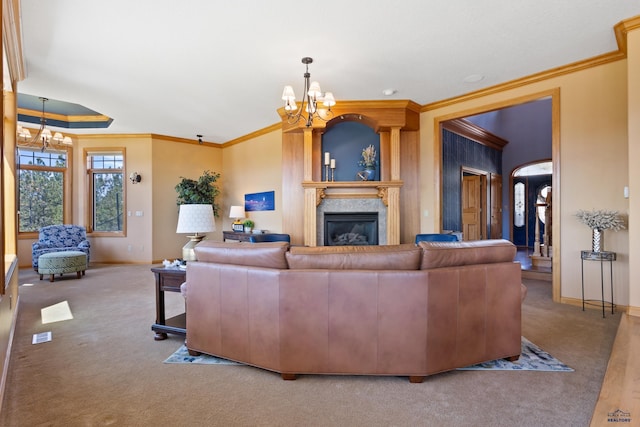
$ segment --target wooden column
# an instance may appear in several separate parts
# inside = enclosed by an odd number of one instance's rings
[[[316,190],[313,188],[305,188],[304,193],[304,245],[309,246],[316,246],[317,242],[316,230],[317,226],[316,203]],[[313,170],[313,128],[304,128],[304,151],[303,162],[304,160],[303,171],[304,181],[309,182],[313,180],[312,172]]]
[[[304,137],[303,142],[304,146],[303,167],[303,181],[312,181],[313,179],[312,175],[313,167],[313,152],[312,148],[313,138],[313,128],[306,128],[302,131],[304,132]]]
[[[387,192],[388,203],[387,210],[387,245],[393,245],[400,244],[400,187],[388,187]]]
[[[392,127],[390,134],[390,179],[393,181],[400,180],[400,137],[401,127]]]

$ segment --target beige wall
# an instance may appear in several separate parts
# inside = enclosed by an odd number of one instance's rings
[[[275,194],[275,211],[260,211],[247,213],[247,217],[254,221],[256,229],[268,230],[272,232],[282,232],[282,210],[288,208],[282,204],[282,132],[278,130],[257,137],[253,139],[226,147],[223,151],[223,170],[224,194],[222,199],[223,213],[223,225],[225,230],[231,230],[232,220],[228,218],[230,206],[235,205],[244,205],[244,195],[248,193],[256,193],[274,190]]]
[[[177,194],[174,188],[182,177],[197,180],[206,169],[212,172],[222,173],[222,149],[209,144],[201,145],[195,143],[177,143],[171,140],[155,138],[152,143],[149,188],[153,196],[152,206],[153,258],[154,262],[182,257],[181,248],[189,241],[186,234],[176,234],[176,229],[178,217],[178,207],[176,203]],[[222,236],[223,220],[224,211],[221,209],[216,220],[216,231],[207,234],[207,239],[221,240]],[[221,192],[216,203],[222,207],[224,189],[222,184],[224,176],[223,174],[218,182],[218,186]]]
[[[627,40],[628,50],[628,68],[627,73],[628,89],[627,93],[628,99],[628,124],[629,150],[627,159],[629,171],[629,178],[628,183],[630,191],[629,204],[629,215],[634,219],[629,225],[629,235],[635,237],[630,239],[629,246],[629,301],[631,308],[630,313],[640,317],[640,239],[637,238],[640,221],[640,168],[638,168],[637,162],[640,157],[640,80],[637,76],[640,76],[640,27],[628,34]],[[637,199],[634,194],[639,194]]]
[[[554,190],[554,235],[561,238],[554,240],[554,273],[560,279],[554,281],[564,301],[573,302],[581,299],[581,270],[580,251],[590,248],[590,230],[573,217],[578,209],[615,209],[626,215],[629,209],[628,200],[623,198],[623,188],[628,182],[627,145],[627,116],[626,93],[627,61],[623,60],[491,95],[457,103],[423,113],[421,119],[421,171],[430,171],[421,178],[423,182],[439,183],[440,166],[439,149],[435,144],[435,123],[443,118],[461,117],[514,104],[559,91],[557,98],[560,106],[557,144],[554,148],[554,160],[559,163],[554,183],[559,184]],[[614,268],[614,291],[617,304],[629,304],[629,232],[625,230],[616,233],[606,232],[605,249],[617,252],[619,257]],[[433,213],[423,219],[422,230],[437,230],[440,219],[439,185],[424,185],[421,196],[422,210]],[[594,298],[600,296],[599,282],[588,288]],[[585,268],[594,268],[596,263],[590,263]],[[512,171],[502,171],[505,176]]]
[[[74,139],[73,153],[74,165],[72,176],[72,223],[86,225],[87,184],[84,163],[84,149],[91,148],[125,147],[126,152],[125,165],[126,237],[89,237],[91,244],[91,262],[116,263],[155,263],[164,259],[173,259],[181,257],[181,248],[188,240],[185,235],[176,235],[177,212],[175,187],[181,176],[196,179],[206,170],[221,172],[221,148],[212,146],[178,142],[170,139],[154,138],[149,135],[94,135],[88,136],[76,135]],[[31,245],[34,239],[20,239],[18,247],[18,254],[21,268],[31,266]],[[143,177],[140,183],[133,184],[128,180],[129,173],[136,171]],[[221,239],[221,226],[219,218],[216,222],[219,230],[208,237]],[[143,216],[136,216],[137,211]]]

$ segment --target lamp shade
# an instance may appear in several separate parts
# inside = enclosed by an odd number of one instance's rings
[[[245,214],[244,207],[242,206],[231,206],[230,211],[229,218],[237,219],[241,218],[245,218]]]
[[[216,230],[212,205],[208,204],[184,204],[180,206],[177,229],[176,233],[202,233],[211,232]]]

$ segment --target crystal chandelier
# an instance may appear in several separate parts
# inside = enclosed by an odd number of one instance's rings
[[[22,145],[35,146],[41,146],[41,151],[43,152],[48,148],[52,146],[65,146],[72,145],[72,141],[69,136],[65,136],[59,132],[52,133],[46,126],[45,109],[45,103],[49,98],[39,97],[42,102],[42,115],[40,119],[40,127],[35,135],[32,137],[31,133],[28,128],[24,128],[20,125],[17,126],[17,139]]]
[[[301,62],[306,65],[306,70],[304,74],[304,91],[301,105],[298,108],[292,86],[286,85],[283,91],[282,99],[284,102],[284,107],[289,123],[296,123],[301,120],[306,121],[306,127],[312,126],[315,117],[325,121],[327,120],[319,113],[318,103],[322,103],[328,110],[322,114],[331,117],[331,107],[337,104],[331,92],[322,93],[318,82],[314,81],[310,83],[310,74],[308,68],[313,59],[309,57],[304,57]]]

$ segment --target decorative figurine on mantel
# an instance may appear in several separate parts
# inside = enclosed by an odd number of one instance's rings
[[[376,164],[377,166],[376,157],[376,151],[373,145],[371,144],[362,151],[362,160],[358,162],[358,165],[364,167],[364,170],[358,171],[357,178],[363,181],[370,181],[375,180],[376,172]]]

